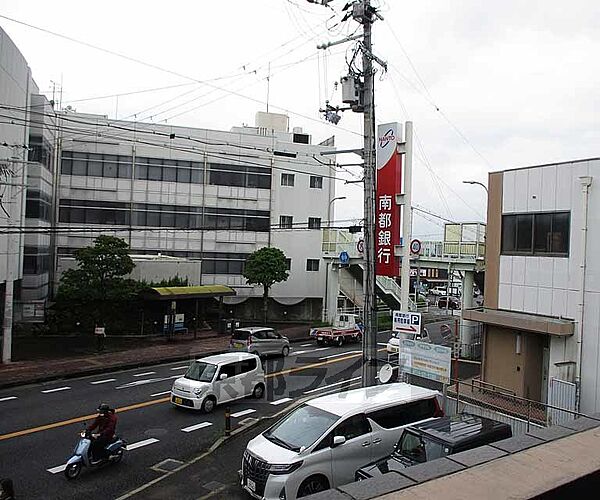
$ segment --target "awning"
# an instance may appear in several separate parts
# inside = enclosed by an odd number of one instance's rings
[[[151,288],[142,293],[146,300],[171,300],[184,299],[207,298],[231,296],[236,295],[236,291],[228,286],[220,285],[205,285],[201,286],[175,287],[163,287]]]
[[[574,320],[557,318],[519,312],[485,308],[465,309],[462,314],[463,319],[480,322],[486,324],[541,334],[559,336],[570,336],[574,334]]]

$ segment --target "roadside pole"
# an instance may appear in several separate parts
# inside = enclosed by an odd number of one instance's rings
[[[375,385],[377,368],[377,325],[375,283],[375,176],[375,146],[374,139],[375,127],[374,104],[374,81],[372,58],[372,42],[371,37],[373,20],[371,11],[370,0],[363,0],[362,6],[364,10],[363,21],[363,42],[364,106],[364,205],[365,227],[364,231],[365,249],[364,302],[365,331],[363,350],[362,387]]]

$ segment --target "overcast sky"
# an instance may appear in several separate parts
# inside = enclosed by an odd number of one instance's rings
[[[374,24],[374,53],[390,65],[386,75],[380,70],[376,81],[377,122],[414,121],[419,143],[414,165],[414,203],[449,219],[463,221],[483,220],[486,200],[483,188],[461,184],[465,178],[487,182],[487,171],[537,164],[600,156],[600,3],[596,0],[507,0],[501,1],[449,0],[373,0],[386,20]],[[288,110],[291,126],[302,126],[318,142],[334,134],[339,148],[361,147],[362,115],[346,112],[337,128],[324,122],[318,112],[326,99],[337,105],[342,97],[333,84],[347,72],[346,56],[352,54],[352,43],[318,52],[317,43],[339,39],[358,28],[352,20],[339,24],[345,0],[334,0],[329,9],[300,0],[158,1],[140,0],[89,2],[78,0],[0,0],[0,14],[150,63],[170,72],[149,68],[0,18],[0,24],[26,57],[41,91],[51,96],[52,82],[62,83],[63,103],[80,111],[180,125],[224,129],[243,124],[254,125],[254,112],[266,109],[268,67],[271,63],[270,111]],[[338,193],[349,198],[336,203],[336,219],[362,216],[361,186],[339,184]],[[441,234],[440,220],[432,222],[415,215],[414,232],[424,238]],[[89,98],[163,87],[178,86],[169,89],[100,99]],[[338,161],[357,162],[350,155]],[[348,169],[360,177],[357,167]]]

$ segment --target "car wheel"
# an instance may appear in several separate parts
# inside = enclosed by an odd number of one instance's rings
[[[317,344],[318,346],[322,346],[326,343],[322,340],[317,340]]]
[[[290,349],[289,346],[284,346],[282,349],[282,355],[283,357],[287,357],[289,354]]]
[[[330,488],[328,481],[325,477],[321,476],[311,476],[302,482],[299,488],[297,496],[299,498],[318,493],[319,492],[324,491]]]
[[[214,409],[216,405],[216,401],[214,397],[209,397],[205,398],[202,404],[201,408],[204,413],[211,413]]]
[[[356,342],[361,343],[362,341],[362,335],[360,332],[356,337]]]
[[[264,395],[264,391],[265,389],[263,384],[262,383],[256,385],[253,391],[252,396],[254,399],[262,399]]]
[[[338,337],[337,342],[336,340],[336,344],[338,347],[342,347],[344,342],[344,341],[343,337]]]

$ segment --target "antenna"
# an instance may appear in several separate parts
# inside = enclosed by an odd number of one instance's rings
[[[269,61],[268,66],[268,74],[266,79],[267,81],[267,90],[266,107],[266,111],[268,114],[269,110],[269,106],[270,86],[270,78],[271,74],[270,67],[271,69],[271,64]]]

